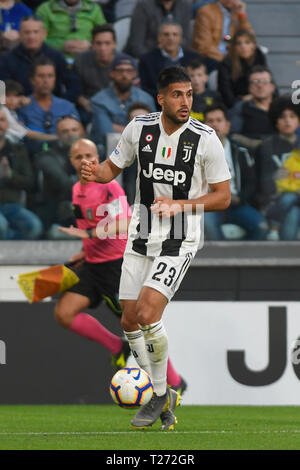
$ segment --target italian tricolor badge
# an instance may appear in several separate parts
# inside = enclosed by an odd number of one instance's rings
[[[166,159],[168,159],[171,155],[172,148],[170,147],[163,147],[162,150],[162,157]]]

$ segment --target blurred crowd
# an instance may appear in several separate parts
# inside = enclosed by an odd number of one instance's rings
[[[281,95],[269,66],[265,47],[257,42],[255,32],[247,16],[246,4],[240,0],[46,0],[27,0],[23,3],[12,0],[0,0],[0,80],[6,84],[1,90],[0,123],[0,240],[62,239],[65,234],[57,229],[74,223],[71,200],[72,187],[78,177],[69,162],[69,147],[79,138],[86,136],[96,143],[102,161],[110,155],[127,123],[137,115],[158,111],[156,81],[161,70],[172,65],[180,65],[186,68],[191,78],[194,95],[191,116],[215,129],[223,145],[232,177],[231,182],[232,201],[228,211],[205,214],[205,234],[207,240],[222,240],[236,238],[246,240],[298,240],[300,233],[300,105],[294,104],[290,95]],[[136,170],[135,164],[125,170],[120,180],[130,204],[134,202]]]

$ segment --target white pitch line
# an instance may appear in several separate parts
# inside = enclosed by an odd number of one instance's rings
[[[170,435],[191,434],[195,435],[208,434],[270,434],[293,433],[297,434],[300,433],[300,429],[298,430],[276,430],[246,431],[238,430],[234,431],[228,430],[211,431],[207,430],[199,431],[178,431],[174,430],[173,432],[157,431],[145,431],[145,433],[150,434]],[[79,435],[93,435],[97,436],[106,435],[124,435],[141,434],[142,430],[138,431],[125,431],[89,432],[26,432],[0,432],[0,436],[33,436],[64,435],[68,436]]]

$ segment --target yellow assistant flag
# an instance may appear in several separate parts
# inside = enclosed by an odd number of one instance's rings
[[[17,281],[21,289],[24,293],[30,303],[37,302],[49,296],[51,296],[64,291],[70,288],[74,285],[79,282],[78,276],[70,269],[63,265],[56,265],[36,271],[18,275]]]

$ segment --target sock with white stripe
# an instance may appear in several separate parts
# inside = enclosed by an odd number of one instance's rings
[[[130,332],[123,331],[126,336],[132,353],[139,367],[144,370],[151,376],[151,368],[148,356],[146,350],[146,348],[143,333],[140,329],[136,331]]]
[[[146,350],[151,366],[151,376],[155,393],[159,396],[166,394],[167,384],[167,374],[168,352],[168,337],[161,319],[159,322],[143,326],[139,325],[144,335]]]

